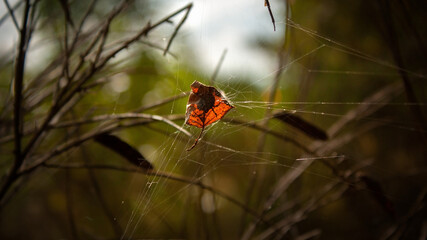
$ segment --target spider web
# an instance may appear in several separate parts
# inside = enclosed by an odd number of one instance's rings
[[[393,132],[402,132],[418,135],[425,133],[415,122],[374,113],[381,110],[401,112],[410,105],[425,107],[425,103],[410,103],[401,97],[403,93],[402,85],[396,82],[399,77],[397,71],[404,71],[416,78],[424,78],[424,76],[396,66],[313,31],[290,20],[288,23],[278,22],[278,26],[287,26],[305,34],[304,40],[311,39],[315,43],[313,47],[293,58],[289,59],[287,63],[257,79],[248,82],[236,83],[240,79],[231,74],[224,80],[215,82],[215,85],[224,90],[231,102],[236,108],[223,120],[206,129],[202,143],[189,153],[184,151],[192,144],[192,139],[187,139],[185,131],[192,131],[193,138],[198,134],[189,126],[181,125],[182,130],[173,129],[165,139],[163,144],[154,150],[148,158],[154,162],[159,173],[163,171],[172,172],[183,171],[193,182],[176,188],[167,186],[171,180],[166,178],[150,178],[140,191],[137,201],[137,206],[133,208],[126,225],[125,236],[134,237],[137,232],[143,232],[150,236],[150,225],[146,219],[154,217],[158,219],[154,226],[168,221],[176,215],[176,209],[182,209],[179,219],[183,221],[181,228],[186,229],[185,224],[195,224],[191,227],[203,229],[199,231],[218,236],[227,231],[227,225],[220,222],[231,215],[229,211],[243,211],[248,215],[249,210],[230,202],[217,192],[224,192],[239,199],[241,203],[258,209],[261,205],[263,217],[272,209],[278,211],[277,215],[286,219],[285,214],[293,214],[288,221],[301,222],[298,210],[281,209],[280,204],[291,205],[299,201],[310,203],[314,206],[301,207],[300,211],[311,211],[339,200],[349,188],[357,187],[359,191],[365,194],[378,194],[392,201],[405,202],[402,198],[390,195],[366,185],[361,187],[336,173],[342,164],[346,165],[347,177],[351,178],[361,169],[381,179],[395,174],[394,170],[389,170],[380,163],[357,152],[357,147],[350,147],[354,144],[363,145],[363,140],[357,140],[365,136],[369,140],[378,128]],[[278,101],[271,102],[264,100],[269,91],[283,92],[282,89],[292,87],[287,78],[295,78],[295,74],[316,74],[342,78],[343,84],[373,76],[380,79],[381,87],[375,88],[358,99],[353,99],[350,91],[348,100],[329,99],[327,95],[318,96],[316,101],[295,101],[299,96],[286,97],[281,95]],[[287,111],[319,123],[332,134],[330,142],[310,141],[295,128],[285,126],[270,116],[265,116],[266,111]],[[325,68],[319,69],[307,64],[305,60],[329,54],[334,55],[339,54],[381,68],[374,71],[362,71],[358,69],[332,70]],[[293,140],[307,144],[314,149],[319,149],[316,155],[305,153],[291,142],[268,136],[260,148],[259,135],[263,131],[257,131],[256,127],[282,133]],[[270,227],[256,234],[251,229],[255,224],[262,225],[259,218],[253,216],[243,218],[243,238],[249,237],[255,234],[256,238],[266,238],[281,231]],[[279,71],[284,71],[277,89],[268,89],[271,85],[272,79]],[[308,188],[310,193],[297,193],[291,185]],[[186,220],[192,210],[200,222]],[[249,200],[244,198],[251,187],[266,188],[253,190]],[[200,232],[188,236],[199,238],[207,236]],[[284,193],[287,188],[294,196],[277,196]],[[359,132],[348,131],[348,127],[355,127]],[[205,184],[214,187],[214,191],[204,188]],[[237,215],[228,223],[241,220]],[[253,88],[267,87],[254,93]],[[278,236],[284,236],[288,230],[284,230]],[[311,201],[324,200],[317,205]],[[310,186],[301,186],[301,182],[306,182]],[[171,113],[179,111],[172,106]],[[179,90],[185,93],[185,86]],[[177,82],[183,77],[178,75]],[[258,94],[265,97],[253,97]]]

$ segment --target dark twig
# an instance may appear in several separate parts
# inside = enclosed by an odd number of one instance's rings
[[[66,103],[72,99],[81,86],[96,73],[95,69],[91,69],[89,73],[88,73],[77,83],[75,88],[67,92],[68,87],[64,88],[62,92],[58,95],[57,99],[49,111],[43,123],[36,133],[32,137],[24,150],[22,154],[24,159],[31,150],[39,139],[47,129],[51,121]],[[111,18],[116,17],[122,8],[117,8],[111,13],[109,18],[111,23]],[[124,0],[121,6],[123,7],[126,2]],[[71,80],[75,76],[72,73]],[[74,73],[79,69],[77,68]]]
[[[393,83],[376,92],[370,96],[364,99],[364,102],[381,102],[384,104],[376,105],[360,105],[356,108],[351,110],[348,112],[331,126],[328,131],[328,136],[330,137],[330,141],[326,142],[315,142],[307,147],[311,152],[314,152],[313,156],[322,156],[348,142],[358,135],[350,133],[350,136],[343,136],[346,138],[336,138],[336,135],[349,123],[361,117],[365,117],[370,115],[377,111],[384,106],[401,92],[402,84],[400,83]],[[265,214],[269,207],[273,205],[286,189],[316,160],[310,159],[308,160],[299,162],[294,171],[289,172],[283,176],[277,181],[269,198],[264,204],[263,211],[261,215]],[[243,239],[249,239],[255,230],[257,222],[253,222],[246,230]],[[368,130],[372,129],[372,126],[368,125],[365,131],[362,127],[357,133],[360,134]]]
[[[224,49],[218,62],[212,75],[210,79],[210,85],[214,85],[214,83],[221,67],[224,61],[225,57],[227,53],[227,49]]]
[[[112,227],[117,239],[121,237],[123,232],[121,227],[120,226],[115,220],[114,216],[109,207],[108,207],[104,197],[103,196],[100,186],[96,177],[95,173],[92,168],[88,168],[88,174],[93,188],[96,196],[107,219]],[[87,158],[88,157],[84,156],[85,161],[87,162]]]
[[[64,14],[65,19],[64,20],[64,54],[65,54],[63,66],[62,75],[65,76],[68,84],[70,80],[69,69],[70,52],[68,44],[68,28],[69,22],[71,25],[72,21],[68,19],[70,19],[68,4],[66,0],[60,0],[62,8],[63,6],[64,12],[67,14]],[[60,78],[57,82],[57,92],[59,92],[61,79]]]
[[[163,53],[164,57],[166,55],[169,50],[170,47],[179,30],[183,24],[186,20],[188,16],[190,11],[191,11],[193,4],[191,3],[186,6],[187,7],[182,8],[182,10],[180,11],[187,9],[187,10],[184,16],[179,23],[175,29],[170,39],[169,40],[167,45]]]
[[[76,92],[78,92],[83,85],[85,83],[97,72],[106,65],[107,62],[112,58],[119,52],[126,48],[131,44],[138,40],[143,36],[147,35],[148,32],[162,24],[168,21],[168,20],[187,8],[189,7],[187,6],[173,13],[159,21],[153,25],[148,25],[144,28],[138,33],[126,41],[120,46],[114,50],[112,50],[110,54],[98,60],[100,63],[94,65],[79,77],[79,81],[75,83],[71,90],[67,91],[70,88],[64,88],[63,92],[59,94],[58,99],[51,108],[46,118],[41,126],[37,132],[33,136],[26,147],[23,152],[24,157],[29,153],[42,134],[47,130],[49,125],[51,121],[64,105],[73,98]],[[111,23],[112,19],[117,16],[121,9],[126,5],[127,1],[123,1],[121,7],[114,10],[110,15],[107,22]],[[76,75],[77,69],[82,66],[84,60],[81,60],[77,67],[77,68],[70,78],[73,79]],[[94,46],[93,42],[88,49],[92,49]]]
[[[89,178],[96,196],[107,219],[110,223],[117,239],[121,237],[123,232],[119,224],[115,219],[113,214],[107,204],[105,198],[104,198],[102,193],[101,188],[97,180],[95,172],[91,169],[87,169],[88,171]],[[89,158],[86,152],[86,148],[83,146],[80,148],[83,160],[85,164],[89,164]],[[80,125],[78,125],[73,128],[71,128],[70,132],[75,132],[77,131],[80,135]],[[74,113],[74,111],[72,111],[73,118],[74,117],[76,117]],[[69,168],[65,170],[68,172]]]
[[[220,226],[220,220],[219,218],[217,208],[218,210],[218,203],[216,197],[217,196],[213,194],[212,196],[213,204],[214,208],[215,206],[215,210],[212,214],[213,225],[216,233],[217,235],[217,239],[221,240],[223,239]],[[202,154],[206,155],[206,151]],[[213,180],[212,182],[214,182]]]
[[[163,23],[168,22],[170,18],[171,18],[193,5],[190,4],[178,10],[154,24],[155,25],[148,25],[140,32],[133,37],[126,41],[124,43],[102,59],[99,64],[93,65],[89,72],[86,72],[86,74],[80,77],[80,81],[76,83],[73,89],[67,92],[67,88],[63,88],[63,92],[59,94],[58,99],[52,107],[46,118],[44,122],[37,133],[33,137],[25,149],[23,154],[26,156],[38,139],[43,133],[47,128],[51,120],[62,107],[62,106],[72,98],[76,92],[78,92],[82,85],[89,79],[100,69],[112,58],[119,52],[128,47],[132,43],[138,40],[143,36],[147,35],[149,31],[157,27]],[[112,20],[120,11],[125,5],[127,1],[123,1],[121,7],[117,8],[112,12],[108,18],[108,24],[104,25],[104,30]],[[95,40],[90,45],[82,56],[87,56],[91,50],[95,45],[100,36],[98,33],[98,36],[94,38]],[[71,80],[74,79],[76,75],[79,68],[83,66],[83,62],[84,57],[82,57],[76,68],[74,72],[70,77]],[[103,30],[99,33],[102,34]]]
[[[314,239],[316,237],[321,235],[322,231],[323,230],[316,228],[318,229],[314,229],[300,235],[295,238],[295,240],[301,240]]]
[[[183,115],[175,115],[161,116],[148,114],[128,113],[122,113],[124,114],[108,115],[101,115],[88,119],[69,121],[62,122],[51,126],[53,128],[62,128],[91,123],[103,121],[119,120],[132,119],[145,119],[153,121],[163,121],[171,125],[169,121],[183,120],[186,117]],[[299,142],[295,139],[275,131],[269,129],[258,124],[238,119],[234,119],[224,118],[223,121],[238,125],[249,127],[262,132],[269,134],[292,144],[309,154],[315,154],[308,149],[305,145]],[[189,135],[186,133],[187,137],[192,135]],[[182,131],[180,128],[178,130]]]
[[[398,35],[395,28],[393,19],[391,14],[392,8],[391,10],[390,2],[385,0],[386,1],[381,1],[381,5],[380,8],[382,12],[385,24],[386,30],[387,35],[385,37],[392,53],[394,58],[394,60],[399,68],[399,73],[403,81],[407,99],[411,103],[417,103],[419,102],[416,96],[408,75],[407,72],[400,70],[402,69],[406,69],[402,55]],[[425,119],[422,109],[417,104],[409,106],[415,118],[419,123],[419,125],[422,130],[427,129],[427,125]],[[427,143],[427,136],[423,133],[425,143]]]
[[[412,205],[411,207],[406,214],[401,219],[398,223],[394,224],[387,229],[379,239],[383,240],[392,239],[403,239],[403,235],[405,231],[405,228],[408,228],[408,225],[411,225],[411,219],[421,212],[427,207],[426,205],[427,199],[427,189],[424,187],[420,192],[416,199],[414,200]],[[424,238],[418,238],[421,239],[426,239]]]
[[[143,106],[133,111],[134,112],[141,112],[154,108],[158,107],[163,105],[174,101],[185,97],[189,95],[191,93],[189,92],[183,92],[179,94],[171,97],[166,98],[156,102],[152,103],[148,105]]]
[[[303,32],[312,37],[320,39],[328,43],[326,46],[335,50],[364,59],[389,68],[405,72],[417,78],[425,79],[427,78],[425,75],[405,69],[401,68],[400,67],[385,61],[380,60],[372,56],[362,52],[354,48],[352,48],[342,43],[330,38],[320,35],[314,31],[310,29],[302,27],[301,25],[294,22],[288,18],[286,24],[287,26]]]
[[[425,59],[427,56],[427,50],[425,45],[425,41],[423,37],[419,32],[413,20],[413,13],[412,15],[409,8],[408,10],[408,2],[403,0],[399,0],[400,8],[403,13],[404,17],[404,20],[406,20],[408,26],[407,29],[412,31],[413,34],[416,40],[420,50],[423,52]]]
[[[73,51],[75,46],[78,41],[82,31],[83,26],[86,21],[86,20],[88,17],[92,12],[96,4],[97,0],[92,0],[87,10],[80,21],[80,23],[77,29],[72,43],[70,47],[70,51],[72,52]]]
[[[274,29],[275,32],[276,30],[275,21],[271,8],[269,1],[270,0],[265,0],[264,5],[265,6],[267,7],[271,18]]]
[[[12,7],[10,6],[8,0],[4,0],[4,2],[9,12],[10,17],[11,17],[16,29],[17,29],[18,33],[20,30],[20,28],[16,18],[14,14],[14,10],[17,5],[18,7],[18,3],[14,8],[10,8]],[[1,21],[2,23],[3,19],[3,17]]]
[[[44,163],[43,166],[48,168],[71,169],[89,169],[108,170],[112,170],[126,172],[130,172],[142,174],[149,176],[159,177],[164,178],[171,180],[189,184],[197,186],[203,189],[211,192],[229,201],[237,206],[260,221],[266,224],[266,222],[263,218],[259,218],[259,214],[254,210],[232,197],[225,193],[210,186],[204,184],[198,179],[192,179],[187,177],[176,175],[171,173],[156,171],[148,171],[138,168],[129,168],[117,166],[96,164],[98,165],[75,164],[73,165],[64,165],[52,164]]]
[[[101,55],[104,51],[104,47],[108,37],[110,29],[111,21],[106,24],[104,28],[101,32],[102,32],[101,38],[101,42],[98,47],[98,49],[96,52],[95,58],[92,64],[92,67],[95,67],[96,65],[96,64],[101,56]]]
[[[279,132],[272,130],[265,126],[251,122],[245,121],[246,120],[234,119],[224,118],[223,121],[228,122],[234,124],[245,126],[255,129],[280,139],[286,142],[288,142],[292,144],[303,151],[308,154],[314,154],[311,150],[294,138],[285,135]]]
[[[139,42],[152,48],[160,50],[163,52],[165,51],[165,47],[164,49],[163,47],[147,41],[140,40]],[[167,53],[173,57],[173,58],[178,59],[178,56],[175,54],[169,51]]]
[[[70,171],[71,170],[67,169],[65,171],[65,191],[66,199],[67,215],[70,226],[70,228],[71,234],[73,239],[79,239],[77,232],[76,224],[74,219],[73,212],[73,202],[70,177]]]
[[[279,234],[280,238],[278,239],[283,239],[285,234],[290,230],[292,225],[296,223],[300,222],[305,219],[307,214],[320,208],[326,205],[339,199],[343,194],[348,187],[346,186],[341,186],[341,187],[334,192],[335,193],[328,196],[323,195],[319,197],[315,197],[308,200],[307,203],[294,213],[292,215],[288,216],[277,222],[274,227],[270,227],[254,238],[257,239],[269,239],[269,235],[270,236],[275,233]]]
[[[148,24],[138,33],[121,44],[120,46],[113,50],[102,59],[98,65],[97,65],[95,70],[102,68],[106,63],[118,53],[124,49],[125,49],[131,44],[138,40],[142,37],[147,35],[150,31],[156,28],[164,23],[167,23],[172,18],[188,8],[193,5],[191,3],[186,6],[176,11],[152,25]]]
[[[119,5],[119,6],[112,10],[106,18],[106,21],[103,22],[97,27],[102,29],[101,30],[97,32],[96,36],[93,37],[92,41],[86,49],[81,55],[80,53],[80,60],[75,68],[74,72],[71,75],[70,79],[73,80],[76,76],[79,71],[83,66],[85,62],[85,58],[89,55],[100,39],[106,39],[101,37],[106,34],[106,32],[109,27],[111,23],[127,5],[127,3],[131,0],[123,0]],[[94,6],[95,2],[92,2],[92,3],[88,10],[85,14],[89,14]],[[90,72],[94,73],[95,71],[99,69],[100,68],[96,69],[93,63],[91,67]],[[80,29],[82,28],[84,23],[83,20],[86,20],[87,15],[85,15],[83,18],[79,28]],[[79,30],[76,34],[74,43],[76,41],[77,41],[79,34]],[[94,29],[95,32],[98,29]],[[83,76],[80,78],[84,78],[84,74]],[[62,93],[65,94],[65,91]]]
[[[27,26],[30,9],[30,1],[26,0],[25,7],[22,23],[22,27],[20,30],[20,42],[18,48],[18,53],[16,61],[15,69],[14,90],[15,99],[14,106],[14,127],[15,159],[13,165],[0,190],[0,203],[7,191],[15,180],[17,176],[17,173],[23,162],[24,156],[21,149],[22,127],[22,94],[24,75],[25,65],[25,61],[27,50]]]
[[[198,136],[195,140],[195,141],[192,146],[185,150],[187,151],[191,151],[197,144],[201,138],[202,134],[204,131],[204,125],[201,130],[199,135]]]
[[[63,9],[64,13],[65,20],[68,24],[74,28],[74,24],[71,16],[71,12],[68,4],[68,0],[61,0],[59,1],[62,9]]]
[[[8,0],[4,0],[4,2],[7,2],[6,4],[8,9],[8,12],[3,15],[0,19],[0,27],[6,19],[10,16],[12,17],[12,15],[10,13],[11,10],[12,12],[19,8],[19,6],[24,2],[23,0],[19,1],[11,8],[10,6],[7,1]],[[17,23],[16,18],[13,20],[16,27],[19,32],[19,27]]]
[[[278,85],[279,87],[280,78],[285,68],[287,60],[288,54],[287,50],[289,37],[288,36],[288,31],[286,31],[284,37],[283,42],[280,49],[278,51],[278,69],[275,74],[272,85],[270,89],[268,98],[268,102],[275,102],[277,91]],[[271,118],[272,110],[271,108],[267,108],[265,114],[265,120],[260,124],[264,127],[268,126],[268,122]],[[261,134],[258,141],[258,145],[257,150],[260,151],[264,148],[265,140],[265,134]],[[290,12],[287,12],[287,18],[289,13]],[[268,0],[266,0],[266,3],[268,3]]]
[[[189,132],[172,122],[171,119],[184,119],[184,115],[174,115],[171,117],[164,117],[156,115],[144,114],[128,114],[130,113],[113,116],[102,115],[91,119],[65,123],[57,126],[65,127],[66,126],[74,126],[99,121],[112,120],[116,119],[117,120],[128,118],[143,118],[133,122],[125,123],[114,122],[107,126],[101,129],[96,129],[81,136],[70,140],[62,144],[52,151],[40,157],[32,163],[32,165],[28,166],[19,173],[19,175],[24,175],[31,172],[46,161],[51,158],[78,146],[100,134],[107,133],[123,128],[142,125],[150,123],[154,121],[162,121],[175,128],[191,139],[193,136]],[[287,141],[287,137],[280,134],[272,132],[255,125],[237,121],[238,120],[234,120],[230,123],[242,124],[261,131],[266,131],[274,136]],[[205,142],[210,145],[213,143]]]
[[[275,102],[276,95],[282,73],[284,71],[288,57],[288,50],[289,32],[287,28],[283,37],[283,41],[281,46],[277,53],[278,59],[278,69],[275,74],[269,93],[268,102]],[[246,194],[246,198],[249,204],[250,199],[254,199],[252,197],[256,189],[255,185],[259,185],[260,188],[263,184],[265,171],[264,168],[260,168],[257,175],[252,175],[249,181],[248,188]],[[258,139],[257,152],[262,152],[265,146],[266,138],[267,137],[266,132],[261,132],[261,133]],[[268,128],[269,121],[272,115],[272,109],[268,107],[265,112],[264,119],[261,123],[261,127]],[[241,220],[241,227],[240,232],[243,233],[244,223],[247,214],[243,213]],[[271,12],[269,1],[265,0],[265,4]],[[287,5],[286,12],[286,17],[289,17],[289,9]],[[258,179],[261,179],[261,183],[256,184]],[[274,25],[274,19],[271,13],[272,19]]]
[[[122,128],[142,125],[150,123],[154,120],[158,121],[162,121],[177,129],[179,131],[183,133],[188,137],[193,137],[188,131],[177,125],[170,120],[166,118],[160,116],[154,115],[147,115],[149,118],[140,119],[136,121],[125,123],[115,122],[106,126],[102,128],[95,129],[83,135],[74,138],[60,145],[56,148],[50,152],[44,155],[39,157],[28,166],[19,173],[19,175],[24,175],[32,172],[49,159],[60,154],[80,145],[89,140],[95,137],[100,134],[112,132]]]

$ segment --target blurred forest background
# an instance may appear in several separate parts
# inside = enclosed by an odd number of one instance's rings
[[[427,239],[427,176],[426,65],[427,53],[427,1],[403,0],[347,1],[269,0],[276,30],[264,1],[131,1],[3,0],[0,6],[0,107],[0,239]],[[201,140],[193,150],[187,151],[201,130],[183,123],[190,85],[195,80],[221,89],[235,107],[220,121],[207,128]]]

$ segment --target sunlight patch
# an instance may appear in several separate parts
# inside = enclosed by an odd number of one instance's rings
[[[201,200],[201,204],[203,212],[211,214],[209,213],[211,213],[215,212],[216,208],[215,206],[215,202],[213,196],[210,192],[205,192],[202,196]]]
[[[109,88],[113,91],[117,93],[121,93],[127,91],[129,88],[130,84],[130,80],[128,75],[124,73],[120,73],[116,75],[115,75],[109,85]]]

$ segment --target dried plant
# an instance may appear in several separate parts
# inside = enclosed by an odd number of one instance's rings
[[[199,137],[184,125],[186,97],[190,96],[190,74],[179,74],[181,70],[171,70],[157,59],[178,59],[182,56],[174,51],[174,44],[194,8],[190,3],[162,17],[152,17],[154,10],[149,8],[149,3],[141,3],[142,11],[136,1],[124,0],[108,4],[93,0],[87,3],[62,0],[54,3],[40,0],[20,0],[13,4],[3,0],[8,12],[0,18],[0,27],[7,22],[13,24],[18,36],[14,46],[0,59],[0,82],[7,84],[2,89],[0,120],[1,179],[0,186],[0,220],[7,223],[8,206],[24,202],[30,210],[31,197],[38,200],[44,194],[50,195],[43,202],[49,209],[40,218],[42,222],[54,215],[63,229],[44,235],[42,229],[35,238],[55,238],[62,237],[75,239],[98,238],[131,239],[139,237],[149,238],[220,239],[307,239],[335,236],[328,232],[328,223],[315,225],[324,210],[336,217],[335,203],[354,197],[364,203],[362,213],[379,208],[378,221],[387,221],[376,230],[373,238],[392,239],[426,235],[425,210],[425,187],[413,186],[411,202],[395,198],[397,194],[405,191],[373,174],[378,160],[369,158],[354,149],[360,139],[376,136],[378,153],[389,156],[388,139],[380,136],[384,127],[395,126],[415,132],[417,137],[403,136],[404,150],[414,150],[413,174],[420,183],[426,179],[424,159],[418,159],[426,143],[425,101],[417,86],[422,90],[426,78],[419,69],[412,70],[405,61],[407,44],[399,41],[400,23],[413,36],[420,52],[426,51],[423,37],[405,1],[376,1],[371,9],[378,20],[383,39],[394,63],[384,61],[300,25],[291,12],[299,3],[286,1],[281,22],[274,19],[275,6],[264,0],[276,34],[284,32],[278,44],[263,45],[278,61],[265,94],[249,90],[255,83],[246,84],[241,93],[230,82],[228,87],[237,94],[260,95],[246,101],[233,97],[236,113],[228,115],[217,125],[206,130],[204,122]],[[361,82],[376,76],[385,77],[390,70],[398,73],[389,78],[394,82],[358,87],[369,92],[354,94],[360,101],[305,101],[317,77],[322,74],[361,76]],[[141,106],[141,96],[120,111],[102,111],[102,103],[112,110],[111,101],[105,99],[105,89],[120,73],[141,79],[138,91],[148,94],[158,82],[174,90],[165,98],[151,99]],[[341,71],[314,69],[323,62],[310,57],[315,54],[321,56],[324,50],[369,62],[362,67],[380,66],[388,70],[378,72]],[[298,63],[298,75],[299,96],[296,102],[283,102],[281,87],[287,70]],[[48,38],[48,60],[38,63],[37,70],[29,70],[27,60],[34,49],[43,48],[43,37]],[[229,50],[225,49],[211,75],[203,82],[218,86],[219,73]],[[58,182],[53,180],[40,191],[31,192],[33,184],[48,175],[60,176]],[[148,156],[138,140],[154,141],[159,147]],[[17,227],[19,223],[9,222],[0,229],[0,235],[25,237],[25,233],[9,233],[5,226]],[[82,223],[84,210],[100,218],[94,223]],[[182,90],[178,84],[169,87],[163,78],[171,78],[187,87]],[[395,116],[389,113],[390,106],[404,107]],[[56,196],[59,191],[65,207],[61,210]],[[199,143],[193,151],[185,151],[195,140]],[[313,40],[314,44],[304,45],[298,38]],[[158,51],[155,57],[144,55],[147,50]],[[404,21],[396,23],[393,16],[396,12]],[[397,170],[392,179],[406,176]],[[304,114],[333,118],[320,120]],[[143,24],[133,24],[134,19],[143,20]],[[133,199],[131,203],[123,203],[125,198]],[[164,37],[164,42],[150,40]],[[335,89],[340,96],[341,92],[341,86]],[[318,111],[314,107],[329,107]],[[22,196],[29,196],[27,201],[22,201]],[[159,227],[148,231],[153,224]],[[183,109],[175,111],[175,104]],[[401,114],[409,109],[410,115]],[[369,6],[357,6],[363,10]],[[114,161],[121,158],[127,161]]]

